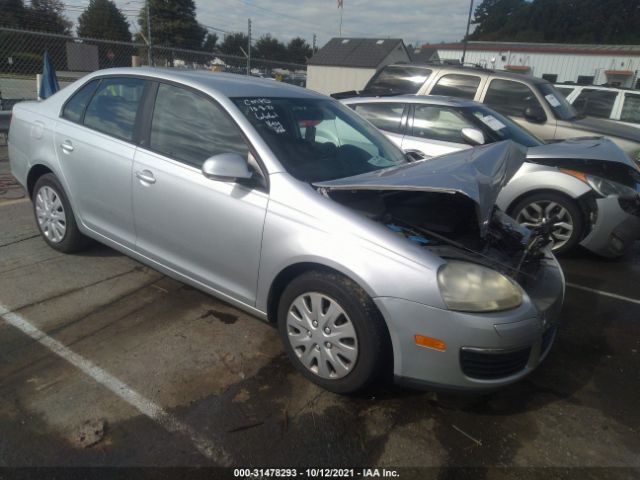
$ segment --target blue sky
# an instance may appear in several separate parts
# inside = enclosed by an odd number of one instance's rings
[[[344,0],[342,36],[393,37],[403,38],[407,44],[421,42],[459,41],[464,34],[470,0]],[[339,13],[336,0],[196,0],[198,22],[206,25],[228,31],[246,31],[247,18],[251,17],[255,37],[269,32],[285,41],[296,36],[302,36],[311,43],[312,35],[316,33],[319,47],[338,33]],[[141,0],[116,0],[117,5],[122,8],[131,20],[135,31],[135,12],[145,3]],[[88,0],[65,0],[65,4],[88,5]],[[220,37],[225,34],[218,31]],[[72,19],[75,15],[70,12]]]

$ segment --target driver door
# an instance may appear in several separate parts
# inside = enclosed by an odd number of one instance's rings
[[[204,161],[215,154],[233,152],[249,158],[251,148],[237,125],[223,108],[206,95],[183,87],[159,83],[150,122],[149,134],[144,145],[136,151],[133,168],[133,211],[137,237],[135,250],[159,265],[249,305],[254,305],[263,228],[268,199],[266,189],[257,183],[253,185],[217,181],[205,178],[201,171]]]

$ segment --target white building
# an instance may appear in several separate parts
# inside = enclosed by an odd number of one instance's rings
[[[469,42],[464,63],[478,64],[488,68],[514,71],[545,78],[554,83],[572,82],[580,84],[608,84],[630,88],[640,88],[640,45],[592,45],[503,42]],[[440,60],[461,60],[463,48],[461,43],[454,44],[430,44],[423,47],[437,48]]]
[[[401,62],[407,63],[411,60],[402,39],[348,38],[333,38],[308,61],[307,76],[307,88],[326,94],[362,89],[377,70],[389,64]]]

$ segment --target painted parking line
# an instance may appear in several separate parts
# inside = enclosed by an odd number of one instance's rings
[[[0,201],[0,207],[4,207],[18,204],[25,203],[31,201],[27,198],[23,198],[19,199],[3,201]]]
[[[628,297],[623,296],[608,292],[587,287],[567,282],[566,285],[569,287],[593,293],[623,301],[624,301],[636,304],[640,304],[640,300]]]
[[[0,303],[0,316],[5,322],[19,330],[41,344],[50,351],[74,366],[152,420],[171,433],[179,434],[187,438],[202,455],[222,466],[230,466],[231,458],[222,447],[218,446],[170,413],[166,411],[161,407],[134,390],[126,384],[89,360],[71,350],[36,327],[20,314],[12,312]]]

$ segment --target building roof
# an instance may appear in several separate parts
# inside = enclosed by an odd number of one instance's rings
[[[425,46],[412,49],[408,49],[408,52],[411,63],[426,63],[434,61],[439,59],[438,53],[438,49],[434,47],[423,47]]]
[[[640,45],[609,45],[575,44],[541,43],[503,42],[473,41],[468,43],[467,50],[472,51],[503,51],[537,53],[575,54],[592,55],[640,55]],[[463,43],[443,43],[441,44],[425,44],[422,48],[434,48],[438,50],[463,50]]]
[[[332,38],[329,42],[318,51],[308,62],[309,65],[353,67],[360,68],[377,68],[386,57],[400,44],[404,50],[405,48],[402,39],[351,38]]]

